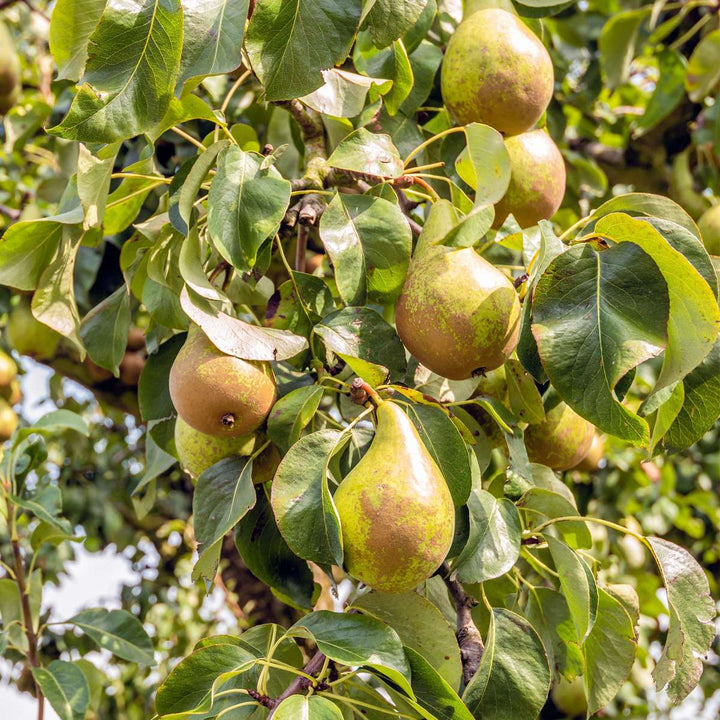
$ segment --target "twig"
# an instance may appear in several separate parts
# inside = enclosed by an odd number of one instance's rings
[[[308,228],[307,223],[301,223],[298,229],[297,237],[295,261],[295,270],[298,272],[305,272],[306,266],[305,258],[307,247]]]
[[[477,602],[468,595],[460,582],[451,578],[451,569],[446,561],[441,567],[440,574],[452,597],[455,605],[457,616],[457,630],[456,635],[459,644],[463,669],[463,679],[465,686],[469,683],[479,668],[484,650],[484,646],[481,635],[472,618],[471,609]]]
[[[272,703],[272,708],[267,720],[271,720],[278,706],[288,697],[294,694],[300,694],[310,686],[310,682],[305,676],[298,676],[290,683],[280,696],[273,700],[269,698],[263,703],[266,707],[270,707],[268,701]],[[316,675],[323,667],[326,657],[319,649],[303,668],[303,672],[307,675]]]

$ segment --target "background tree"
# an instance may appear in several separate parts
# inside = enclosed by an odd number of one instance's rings
[[[59,0],[51,7],[8,1],[1,4],[0,95],[4,140],[0,169],[0,274],[4,353],[0,358],[0,433],[8,439],[2,460],[0,646],[19,686],[66,718],[505,718],[649,715],[657,688],[679,703],[694,689],[700,706],[719,688],[714,641],[720,523],[717,424],[720,408],[717,278],[720,42],[717,0],[636,2],[392,0],[132,1]],[[43,587],[61,578],[81,538],[92,551],[113,545],[131,555],[140,579],[121,596],[123,610],[89,609],[59,625],[40,612]],[[53,413],[15,429],[19,397],[15,373],[35,367],[24,355],[52,368]],[[202,597],[214,586],[238,626],[202,612]],[[99,645],[114,655],[102,668],[82,658]],[[414,509],[420,479],[434,511]],[[92,392],[78,401],[75,382]]]

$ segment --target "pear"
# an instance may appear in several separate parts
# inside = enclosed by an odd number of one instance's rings
[[[588,704],[584,689],[583,678],[579,676],[570,681],[561,676],[559,680],[554,685],[551,692],[551,698],[557,709],[564,713],[567,718],[585,717],[587,713]]]
[[[15,377],[7,386],[0,386],[0,397],[6,401],[12,406],[18,403],[22,400],[22,392],[19,381]]]
[[[565,402],[561,402],[545,414],[545,419],[539,423],[528,425],[524,436],[530,462],[540,463],[559,471],[570,469],[578,465],[589,452],[596,432],[594,426],[575,412]]]
[[[35,318],[31,310],[31,302],[29,298],[23,296],[18,304],[13,307],[8,317],[6,329],[6,333],[9,344],[13,346],[19,354],[29,356],[39,360],[48,360],[54,356],[61,338],[60,334]]]
[[[703,242],[709,255],[720,256],[720,203],[705,212],[700,218],[698,222],[698,226],[700,230]]]
[[[0,388],[4,388],[10,386],[17,374],[17,366],[13,359],[7,353],[0,351]]]
[[[450,220],[454,211],[447,201],[440,201],[433,207],[420,239],[396,307],[396,324],[398,333],[405,346],[423,365],[435,373],[452,380],[462,380],[496,368],[504,363],[517,345],[521,311],[517,293],[511,281],[499,270],[470,248],[455,249],[431,244],[443,219]]]
[[[364,456],[345,478],[335,493],[334,500],[341,522],[345,556],[345,566],[350,574],[375,589],[389,593],[400,593],[409,591],[431,575],[443,561],[452,543],[454,531],[454,509],[452,497],[441,472],[424,445],[414,425],[398,405],[390,401],[382,401],[377,410],[377,429],[370,447]]]
[[[175,444],[180,463],[192,478],[196,479],[206,469],[225,458],[236,455],[244,456],[251,454],[255,441],[255,436],[250,434],[237,437],[227,436],[208,435],[194,429],[178,416],[175,425]]]
[[[193,428],[205,434],[234,437],[245,435],[253,431],[262,424],[276,400],[276,387],[272,371],[268,363],[243,360],[223,353],[214,346],[198,326],[192,325],[187,339],[174,361],[170,372],[169,383],[171,399],[179,415]]]
[[[4,441],[10,438],[18,425],[18,417],[6,400],[0,399],[0,441]]]
[[[605,455],[605,442],[602,436],[596,433],[594,436],[588,453],[577,466],[577,469],[587,473],[595,472],[599,467]]]
[[[463,125],[475,122],[485,123],[509,136],[527,131],[539,120],[552,98],[554,82],[553,62],[543,44],[517,16],[500,8],[486,8],[473,13],[463,20],[451,38],[444,57],[441,74],[441,91],[445,105],[458,122]]]
[[[4,115],[17,103],[21,87],[21,69],[19,59],[14,47],[12,37],[4,23],[0,22],[0,115]]]
[[[510,157],[511,179],[505,195],[495,207],[495,227],[500,227],[510,213],[522,228],[531,227],[543,219],[549,219],[559,208],[565,195],[566,181],[566,172],[563,157],[551,137],[544,130],[536,130],[506,139],[505,145]]]

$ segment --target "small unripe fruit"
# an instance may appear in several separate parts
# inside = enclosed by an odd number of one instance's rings
[[[119,378],[122,383],[130,387],[137,386],[141,373],[145,363],[145,356],[137,352],[126,352],[119,366]]]
[[[32,313],[29,298],[21,298],[20,302],[12,308],[9,314],[6,329],[7,340],[19,354],[29,356],[39,360],[46,360],[51,358],[55,355],[61,336],[51,328],[37,320]]]
[[[720,256],[720,203],[705,212],[700,218],[698,222],[698,226],[700,230],[703,242],[709,254],[716,256]]]
[[[17,427],[19,421],[17,416],[7,401],[0,399],[0,441],[4,441],[10,438]]]
[[[551,698],[557,709],[564,713],[569,718],[575,718],[581,716],[585,716],[588,708],[588,704],[584,688],[582,677],[576,677],[571,682],[563,677],[555,684],[551,692]]]
[[[13,359],[5,352],[0,351],[0,388],[7,387],[10,385],[17,375],[17,366]]]

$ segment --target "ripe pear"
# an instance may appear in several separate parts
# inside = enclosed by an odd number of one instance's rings
[[[0,441],[4,441],[10,438],[18,425],[18,417],[6,400],[0,399]]]
[[[709,255],[720,256],[720,203],[705,212],[700,218],[698,222],[698,226],[700,230],[703,242]]]
[[[389,593],[400,593],[409,591],[431,575],[441,564],[450,548],[454,532],[454,510],[453,501],[443,475],[423,443],[414,425],[398,405],[390,401],[382,401],[377,410],[377,429],[370,447],[364,456],[345,478],[335,493],[334,500],[341,521],[346,567],[349,573],[374,589]]]
[[[575,412],[565,402],[561,402],[545,414],[545,419],[539,423],[529,425],[525,431],[525,443],[531,462],[540,463],[559,471],[575,467],[589,452],[595,433],[594,426]]]
[[[0,351],[0,388],[4,388],[9,386],[15,378],[17,374],[17,366],[13,359],[7,353]]]
[[[539,120],[552,98],[554,82],[553,62],[543,44],[517,16],[498,8],[487,8],[473,13],[463,20],[451,38],[444,57],[441,74],[441,91],[445,105],[458,122],[463,125],[474,122],[485,123],[509,136],[528,131]]]
[[[544,130],[536,130],[506,139],[505,145],[510,157],[511,171],[511,179],[505,195],[495,207],[495,227],[500,227],[510,213],[522,228],[531,227],[543,219],[549,219],[559,208],[565,195],[566,181],[566,172],[563,157],[551,137]]]
[[[30,299],[24,296],[18,304],[13,307],[8,317],[6,329],[7,339],[19,354],[29,356],[39,360],[46,360],[52,358],[55,354],[59,343],[61,339],[61,335],[43,323],[39,322],[32,313]]]
[[[605,442],[602,436],[596,433],[593,438],[590,449],[585,457],[577,466],[577,469],[589,473],[594,472],[599,468],[600,464],[604,457],[605,453]]]
[[[21,69],[19,59],[14,47],[12,37],[4,23],[0,22],[0,115],[4,115],[17,103],[21,87]]]
[[[196,430],[186,423],[179,415],[176,420],[174,438],[180,464],[194,480],[208,468],[223,459],[235,455],[248,456],[252,451],[255,441],[255,436],[250,434],[237,437],[209,435]]]
[[[214,346],[198,326],[192,325],[185,343],[176,357],[171,368],[169,380],[170,395],[178,414],[193,428],[209,435],[237,437],[250,433],[262,424],[276,400],[276,386],[271,367],[268,363],[243,360],[223,353]]]
[[[396,324],[398,333],[405,346],[423,365],[435,373],[452,380],[468,379],[475,374],[495,369],[504,363],[517,345],[520,326],[521,309],[517,293],[508,277],[470,248],[454,249],[437,245],[423,245],[419,243],[396,307]]]
[[[564,713],[569,718],[575,718],[581,716],[585,717],[588,708],[588,704],[584,688],[582,677],[578,676],[571,681],[569,681],[563,677],[553,686],[551,693],[551,698],[557,709]]]
[[[8,402],[11,406],[20,402],[22,398],[22,392],[19,381],[17,379],[13,379],[9,384],[0,388],[0,398]]]

